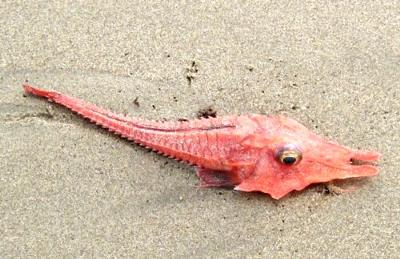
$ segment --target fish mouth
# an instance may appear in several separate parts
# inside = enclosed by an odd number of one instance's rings
[[[372,151],[355,151],[353,155],[351,156],[350,161],[349,161],[351,165],[356,165],[354,166],[363,165],[372,165],[376,166],[379,159],[381,155],[379,153]]]
[[[349,168],[351,173],[350,177],[354,177],[371,176],[378,174],[378,161],[380,157],[380,154],[376,152],[370,151],[355,151],[349,160]]]
[[[351,158],[349,164],[350,162],[350,165],[354,166],[367,165],[378,166],[377,160],[362,160]]]

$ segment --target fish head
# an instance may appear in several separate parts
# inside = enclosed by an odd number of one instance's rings
[[[266,117],[262,123],[260,134],[251,141],[253,145],[262,148],[263,154],[257,163],[254,173],[234,189],[245,191],[259,191],[270,194],[273,198],[278,199],[284,196],[294,190],[301,190],[311,184],[316,183],[328,182],[337,179],[341,179],[372,176],[378,174],[378,169],[375,163],[381,157],[379,153],[372,151],[363,151],[350,148],[324,138],[311,131],[295,120],[281,116],[276,116],[272,117]]]

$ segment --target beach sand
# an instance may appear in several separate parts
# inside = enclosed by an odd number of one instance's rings
[[[333,258],[398,257],[400,249],[400,148],[400,7],[397,1],[358,1],[351,2],[301,1],[232,1],[169,3],[165,1],[121,1],[112,4],[96,1],[53,2],[41,1],[3,1],[0,10],[0,255],[4,258],[29,257],[166,257]],[[36,86],[64,92],[118,112],[154,119],[194,118],[199,110],[211,107],[220,115],[253,113],[289,115],[320,134],[348,146],[381,152],[380,176],[340,185],[358,185],[357,191],[342,195],[326,194],[324,185],[316,185],[276,201],[266,195],[238,192],[228,189],[197,189],[198,181],[193,168],[148,151],[93,125],[64,109],[33,97],[24,97],[21,85],[26,80]]]

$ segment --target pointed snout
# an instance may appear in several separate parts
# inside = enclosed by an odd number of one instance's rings
[[[360,177],[377,175],[379,170],[378,171],[377,163],[381,155],[379,153],[372,151],[361,151],[355,150],[357,151],[354,151],[349,161],[350,166],[348,168],[350,173],[349,177]]]

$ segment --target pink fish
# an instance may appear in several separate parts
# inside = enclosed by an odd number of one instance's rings
[[[313,183],[328,182],[337,179],[373,176],[379,174],[375,163],[379,158],[379,153],[371,151],[362,151],[349,148],[327,140],[309,130],[303,125],[292,119],[281,116],[269,116],[254,114],[242,116],[230,116],[187,121],[165,122],[160,122],[128,117],[116,114],[79,99],[75,98],[53,91],[42,90],[25,84],[24,89],[26,93],[46,98],[51,101],[62,105],[95,123],[121,136],[160,153],[196,166],[197,174],[200,179],[202,187],[220,187],[232,186],[236,190],[247,192],[261,192],[269,194],[273,199],[279,199],[294,190],[301,190]]]

